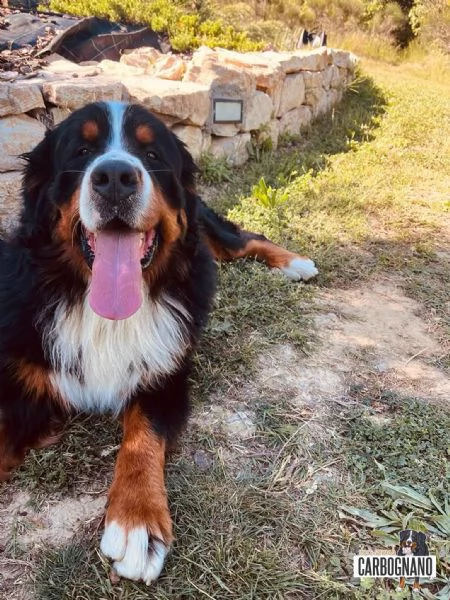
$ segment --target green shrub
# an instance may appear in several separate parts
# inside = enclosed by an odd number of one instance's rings
[[[228,25],[221,19],[211,19],[206,17],[211,13],[205,7],[200,11],[193,13],[193,4],[180,0],[174,2],[170,0],[150,0],[146,2],[139,0],[123,0],[120,4],[115,0],[50,0],[45,8],[53,11],[71,14],[79,16],[95,16],[107,18],[114,21],[143,24],[158,32],[166,32],[169,36],[173,49],[179,51],[188,51],[203,45],[211,47],[220,46],[225,48],[243,51],[257,50],[264,46],[262,42],[248,37],[246,32],[236,30],[232,25]]]
[[[232,168],[227,161],[226,157],[218,158],[209,153],[203,153],[200,157],[198,164],[200,171],[200,179],[203,184],[212,186],[231,181],[233,175]]]
[[[412,27],[421,42],[426,45],[431,44],[438,47],[442,51],[450,55],[450,4],[445,0],[417,0],[414,5],[409,14]]]

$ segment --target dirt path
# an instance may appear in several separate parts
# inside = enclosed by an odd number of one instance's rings
[[[230,402],[219,407],[215,404],[205,407],[192,416],[195,424],[210,431],[220,430],[239,441],[252,437],[255,429],[254,414],[250,408],[262,390],[269,391],[275,399],[278,394],[288,395],[294,405],[300,408],[314,409],[314,423],[320,422],[320,413],[326,414],[329,403],[340,402],[350,384],[378,381],[380,385],[402,394],[446,405],[450,396],[450,381],[445,374],[430,363],[441,356],[444,351],[437,338],[436,328],[433,323],[423,319],[419,304],[404,295],[400,283],[391,279],[382,280],[347,290],[329,290],[321,293],[318,298],[320,312],[315,318],[318,341],[315,351],[309,356],[300,355],[289,345],[274,346],[270,353],[260,357],[256,380],[245,385],[236,395],[230,394]],[[34,558],[49,547],[59,547],[71,540],[86,523],[99,522],[106,500],[105,494],[90,495],[83,493],[76,499],[49,499],[38,507],[33,504],[31,495],[22,491],[11,495],[6,491],[0,496],[0,588],[9,600],[25,600],[30,597],[24,585]],[[203,460],[200,455],[195,460]]]
[[[399,393],[446,404],[450,395],[450,381],[445,374],[429,363],[443,355],[444,349],[438,341],[433,323],[425,321],[421,315],[421,305],[404,295],[399,283],[388,279],[347,290],[334,290],[323,293],[318,300],[323,310],[315,319],[320,345],[314,354],[306,359],[300,359],[287,347],[281,347],[269,357],[262,360],[262,377],[265,385],[277,390],[279,386],[290,386],[295,389],[298,402],[303,403],[338,400],[350,382],[362,377],[375,376],[381,378],[390,389]]]

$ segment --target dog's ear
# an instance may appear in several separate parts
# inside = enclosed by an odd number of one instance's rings
[[[48,129],[42,141],[29,152],[22,155],[23,159],[26,163],[23,180],[23,190],[26,204],[35,205],[41,195],[42,189],[50,182],[53,169],[54,155],[53,150],[56,137],[56,131]]]
[[[193,222],[197,220],[199,213],[200,202],[196,190],[196,185],[195,178],[199,170],[185,144],[174,134],[173,134],[182,159],[180,183],[186,200],[186,212],[189,220]]]
[[[174,136],[176,143],[181,155],[182,161],[181,179],[181,183],[186,192],[194,193],[195,187],[195,176],[199,171],[199,169],[195,163],[193,158],[186,146],[175,134]]]
[[[29,152],[22,155],[25,165],[22,183],[22,188],[24,205],[22,216],[22,221],[27,230],[39,228],[45,215],[48,219],[48,212],[43,208],[48,201],[49,191],[53,179],[55,150],[54,150],[57,138],[57,130],[51,130],[46,132],[45,136],[41,142],[33,149]]]
[[[36,210],[51,180],[54,159],[53,150],[56,135],[54,131],[47,131],[42,141],[29,152],[22,155],[23,159],[26,163],[22,185],[24,197],[25,205],[27,209]]]

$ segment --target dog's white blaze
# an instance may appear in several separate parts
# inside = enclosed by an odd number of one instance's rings
[[[128,163],[140,172],[142,180],[142,189],[136,197],[134,227],[140,227],[140,220],[151,202],[153,187],[151,178],[140,159],[129,152],[126,146],[126,141],[123,134],[124,124],[124,118],[127,107],[126,103],[116,102],[106,102],[109,118],[111,133],[107,148],[103,154],[95,159],[88,167],[82,179],[80,190],[79,208],[81,220],[88,230],[96,231],[100,216],[96,210],[92,198],[91,177],[92,171],[104,162],[112,160],[119,160]]]
[[[103,554],[114,560],[114,568],[118,575],[133,580],[142,580],[148,585],[158,577],[162,569],[169,549],[161,542],[154,539],[149,543],[149,537],[146,527],[141,526],[127,531],[116,522],[112,521],[106,524],[100,547]]]
[[[95,314],[89,305],[87,298],[81,304],[69,309],[64,301],[56,307],[53,319],[43,331],[44,347],[53,367],[52,383],[63,399],[79,411],[120,413],[127,401],[140,385],[151,386],[162,376],[171,373],[176,369],[188,346],[187,322],[191,319],[186,309],[173,299],[167,296],[158,301],[145,300],[139,310],[126,320],[110,321]],[[149,297],[145,289],[144,298]]]
[[[106,103],[108,110],[110,119],[111,131],[111,135],[108,150],[117,150],[122,151],[124,150],[123,135],[123,125],[124,117],[127,106],[125,103],[115,101],[111,101]]]

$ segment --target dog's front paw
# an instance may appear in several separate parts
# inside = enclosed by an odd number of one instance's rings
[[[160,527],[156,522],[150,522],[127,526],[124,522],[107,518],[100,547],[103,554],[114,561],[113,565],[114,569],[119,576],[136,581],[142,580],[148,585],[157,578],[162,570],[165,559],[170,549],[171,535],[165,537]]]
[[[289,278],[297,281],[302,280],[306,281],[316,276],[319,272],[312,260],[306,257],[298,256],[293,257],[286,266],[280,267],[280,270]]]

